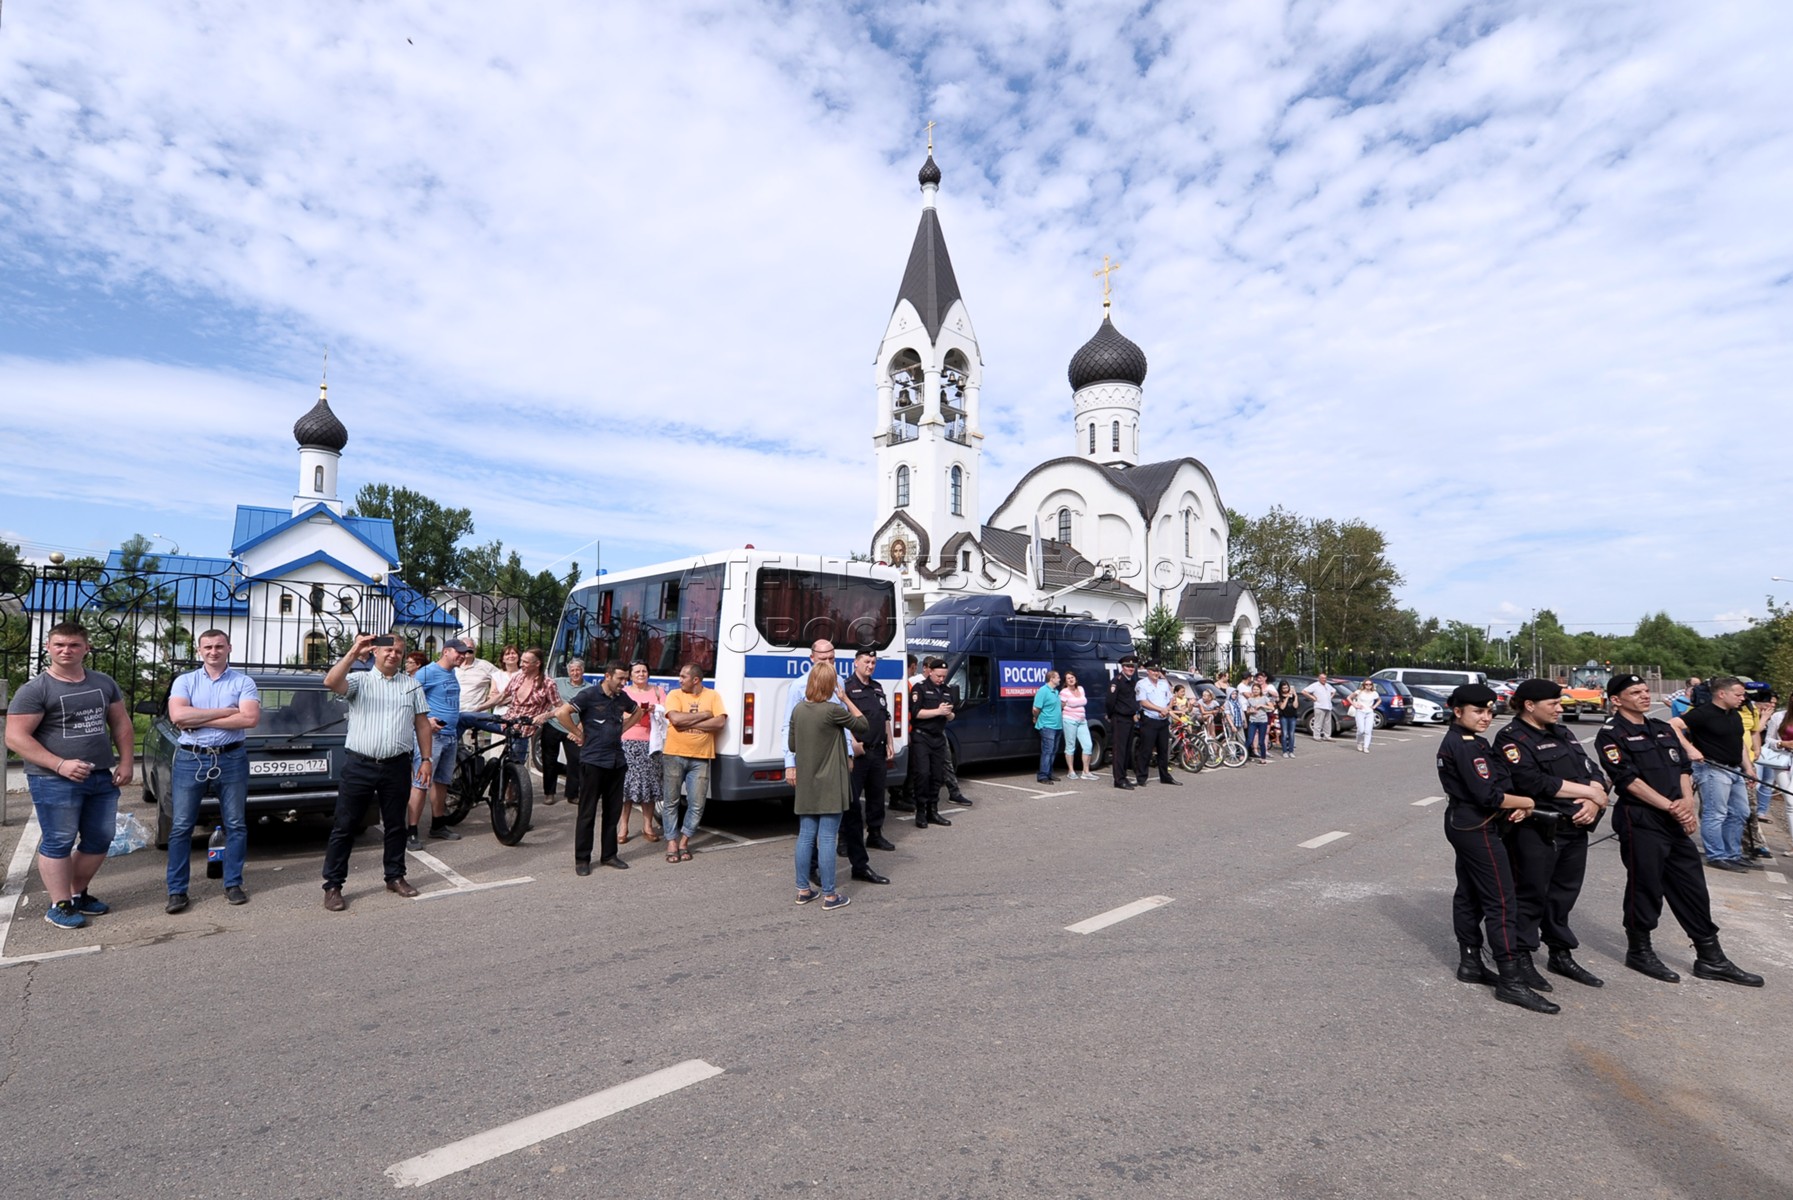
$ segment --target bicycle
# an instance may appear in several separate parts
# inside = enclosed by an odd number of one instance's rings
[[[533,785],[523,763],[513,756],[512,745],[525,735],[517,731],[530,725],[527,721],[463,714],[461,720],[463,735],[459,741],[453,778],[450,784],[446,824],[459,824],[481,800],[489,805],[492,828],[497,839],[506,846],[518,845],[529,826],[534,802]],[[464,733],[476,729],[499,734],[498,739],[482,751]]]
[[[1199,734],[1195,722],[1185,717],[1173,720],[1170,741],[1170,761],[1185,771],[1200,772],[1207,765],[1204,761]]]
[[[1204,767],[1241,768],[1248,760],[1248,751],[1242,734],[1234,723],[1230,720],[1225,723],[1225,736],[1217,735],[1210,729],[1204,727],[1199,734],[1199,746]]]

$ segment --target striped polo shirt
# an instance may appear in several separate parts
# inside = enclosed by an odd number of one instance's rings
[[[350,707],[346,743],[349,750],[378,760],[411,754],[416,742],[415,717],[428,711],[426,696],[414,679],[400,671],[388,678],[376,669],[350,673],[347,678],[347,695]]]

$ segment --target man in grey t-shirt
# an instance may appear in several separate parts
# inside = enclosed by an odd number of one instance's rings
[[[122,693],[113,679],[83,666],[91,645],[82,626],[66,621],[51,628],[46,639],[51,667],[25,684],[8,705],[5,745],[23,759],[41,834],[38,863],[51,903],[45,920],[64,929],[81,928],[89,916],[107,913],[110,907],[86,891],[104,860],[113,838],[119,788],[133,779],[134,730]]]

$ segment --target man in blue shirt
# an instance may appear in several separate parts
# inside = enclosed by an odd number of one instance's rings
[[[434,729],[431,768],[427,790],[433,819],[429,837],[440,840],[460,840],[460,835],[443,820],[447,811],[447,792],[453,773],[458,746],[461,690],[455,668],[474,657],[475,649],[471,643],[456,638],[445,642],[438,660],[419,669],[414,677],[426,697],[429,718]],[[407,813],[407,848],[414,851],[423,849],[419,829],[426,789],[419,781],[422,755],[413,749],[413,778]]]
[[[1158,783],[1180,785],[1180,781],[1171,775],[1169,767],[1169,721],[1172,690],[1160,663],[1152,662],[1146,666],[1147,678],[1137,683],[1136,694],[1141,712],[1138,730],[1137,758],[1134,764],[1138,785],[1145,785],[1154,756],[1159,770]]]
[[[246,804],[248,772],[246,733],[260,722],[259,688],[251,678],[228,665],[231,645],[227,632],[212,628],[199,635],[197,646],[203,667],[177,677],[169,694],[168,717],[178,732],[179,743],[173,760],[170,796],[172,816],[167,844],[167,914],[178,914],[188,908],[192,833],[201,797],[210,788],[216,791],[225,835],[223,883],[226,897],[231,905],[245,904],[248,898],[242,886],[247,844]]]

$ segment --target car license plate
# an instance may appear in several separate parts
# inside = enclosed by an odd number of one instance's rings
[[[267,759],[251,762],[249,774],[253,776],[279,776],[328,773],[329,761],[326,757],[307,759]]]

